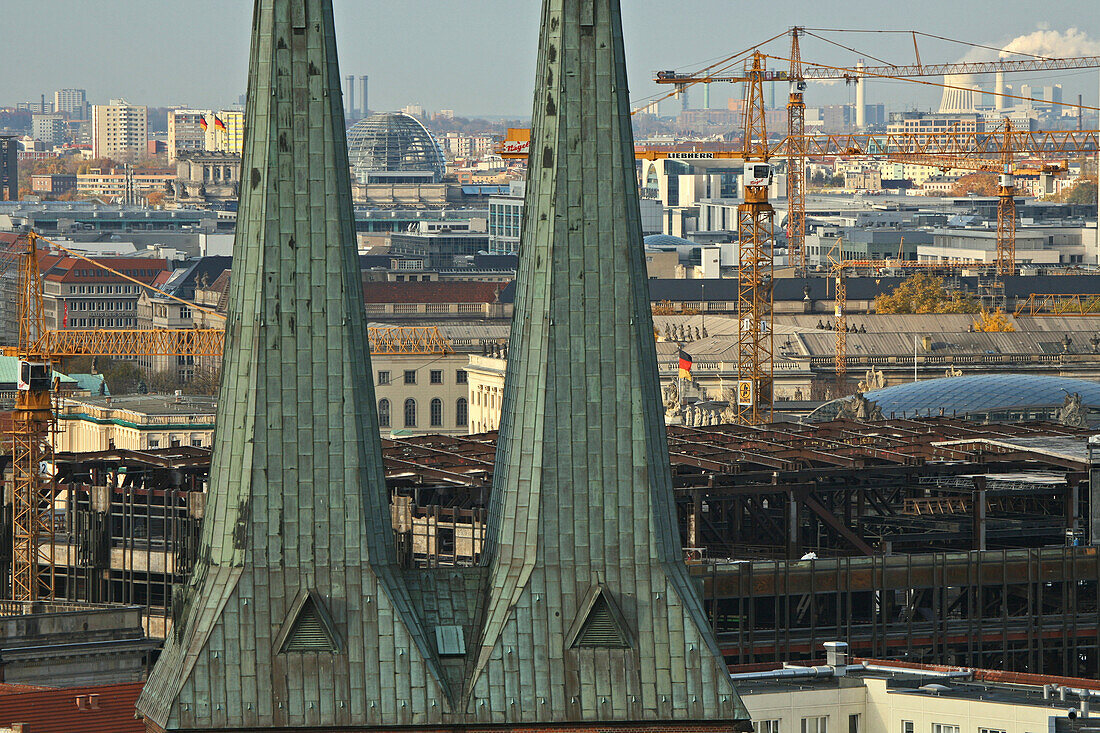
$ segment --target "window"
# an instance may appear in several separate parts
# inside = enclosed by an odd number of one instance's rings
[[[978,729],[978,733],[1008,733],[1002,729],[997,729],[981,727]]]
[[[150,437],[148,441],[149,448],[155,449],[160,447],[160,442],[159,438]]]
[[[404,370],[404,383],[407,385],[416,385],[416,370]]]
[[[849,733],[861,733],[860,718],[860,714],[849,714],[848,718],[849,722]]]
[[[456,427],[463,427],[467,426],[468,420],[468,404],[466,398],[459,398],[456,403]]]
[[[416,415],[417,409],[415,400],[409,397],[404,404],[404,427],[416,427]]]
[[[915,730],[913,721],[903,720],[901,733],[914,733]]]
[[[776,719],[770,720],[761,720],[753,723],[755,733],[780,733],[780,720]]]
[[[960,729],[958,725],[954,725],[938,723],[932,723],[931,730],[932,728],[932,733],[959,733]]]
[[[378,416],[379,426],[382,428],[390,428],[390,401],[387,399],[381,399],[378,403]]]
[[[468,373],[464,370],[456,370],[456,384],[468,384]]]
[[[390,371],[386,370],[380,370],[377,374],[377,385],[386,385],[390,384]]]
[[[827,733],[827,716],[816,716],[801,718],[801,733]]]
[[[192,437],[191,442],[191,447],[202,447],[202,439],[199,437]]]
[[[443,374],[442,370],[430,370],[430,384],[443,384]]]
[[[443,423],[443,412],[442,401],[438,398],[431,399],[430,408],[430,423],[431,427],[441,427]]]

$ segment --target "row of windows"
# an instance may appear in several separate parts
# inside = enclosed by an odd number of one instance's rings
[[[119,310],[123,311],[132,310],[136,310],[136,301],[67,301],[69,311],[88,311]]]
[[[800,733],[828,733],[828,716],[812,716],[802,718],[800,722]],[[780,719],[757,720],[753,724],[755,733],[781,733]],[[960,726],[955,724],[931,723],[931,733],[960,733]],[[848,733],[861,733],[861,715],[857,713],[848,715]],[[901,720],[901,733],[915,733],[915,725],[913,721]],[[1006,733],[1005,730],[986,727],[978,727],[976,733]]]
[[[148,447],[152,449],[162,448],[162,442],[160,437],[150,437],[148,440]],[[170,436],[167,447],[181,447],[181,439],[177,436]],[[193,447],[203,447],[203,442],[201,436],[192,436],[189,444]],[[114,441],[110,440],[112,449]]]
[[[388,370],[379,370],[377,373],[376,385],[382,386],[391,384],[391,372]],[[429,383],[436,385],[443,384],[443,370],[429,370]],[[409,385],[413,385],[417,384],[417,370],[404,370],[403,375],[404,384]],[[456,370],[455,379],[456,384],[464,384],[468,383],[468,375],[466,370]]]
[[[153,277],[161,271],[157,270],[142,268],[137,269],[132,269],[120,270],[122,273],[131,277]],[[73,274],[79,277],[93,277],[106,274],[105,271],[98,269],[82,269],[73,271]]]
[[[430,401],[429,412],[429,427],[444,427],[444,411],[442,399],[435,398]],[[418,408],[415,399],[409,398],[404,401],[403,410],[403,425],[407,428],[417,428]],[[378,401],[378,419],[380,428],[392,428],[391,405],[390,400],[384,398]],[[460,398],[456,401],[455,414],[455,427],[466,427],[468,420],[468,403],[466,398]]]
[[[68,328],[118,328],[135,326],[135,318],[70,318],[68,321]]]

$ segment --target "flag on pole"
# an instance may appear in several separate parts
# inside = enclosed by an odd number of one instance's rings
[[[681,348],[678,353],[679,363],[679,369],[678,376],[682,379],[690,379],[693,362],[691,356]]]
[[[209,125],[204,115],[201,115],[199,121],[201,129],[204,133],[207,131]]]
[[[64,300],[63,305],[63,328],[68,328],[68,302]]]
[[[216,114],[214,117],[214,124],[215,128],[224,132],[228,129],[225,124]]]

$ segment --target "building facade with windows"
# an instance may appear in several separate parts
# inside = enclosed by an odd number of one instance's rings
[[[380,354],[372,356],[372,362],[380,430],[383,437],[397,437],[427,434],[441,434],[464,435],[469,432],[468,375],[467,368],[469,354],[453,352],[442,356],[427,354],[388,355]]]
[[[58,415],[58,431],[54,448],[59,452],[91,452],[118,449],[141,451],[185,446],[208,448],[212,445],[216,404],[216,397],[168,395],[128,395],[119,397],[97,396],[64,399]]]
[[[48,329],[132,328],[136,326],[138,300],[144,288],[108,271],[72,257],[58,258],[43,274],[43,298],[45,325]],[[166,259],[122,257],[118,258],[101,258],[104,265],[139,281],[151,284],[160,274],[169,270]]]
[[[206,138],[206,132],[203,128],[203,120],[210,112],[202,110],[173,110],[168,113],[167,122],[168,133],[167,146],[167,151],[169,163],[175,162],[181,154],[198,152],[205,150]]]
[[[123,99],[113,100],[107,105],[94,105],[92,114],[93,132],[93,158],[109,158],[125,161],[131,161],[145,154],[148,140],[148,115],[146,106],[131,105]]]
[[[238,156],[242,155],[245,121],[244,112],[239,110],[222,110],[215,112],[209,112],[205,114],[206,123],[205,134],[205,151],[228,153]]]
[[[36,139],[52,145],[64,143],[67,132],[67,128],[65,115],[56,113],[38,114],[32,115],[32,136]]]
[[[69,119],[80,120],[87,120],[89,111],[86,90],[82,89],[60,89],[55,92],[54,112],[65,114]]]
[[[755,733],[1068,733],[1099,724],[1091,716],[1092,702],[1100,701],[1100,681],[878,660],[848,660],[846,643],[836,643],[841,653],[828,652],[826,664],[814,667],[787,666],[776,670],[733,673],[734,682],[753,720]]]

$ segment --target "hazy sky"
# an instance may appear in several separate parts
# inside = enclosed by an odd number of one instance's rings
[[[119,95],[136,104],[218,106],[232,103],[244,92],[252,2],[245,0],[2,0],[6,24],[0,105],[35,99],[60,87],[86,88],[93,104]],[[1100,15],[1096,0],[907,0],[798,0],[622,0],[633,101],[661,92],[650,78],[655,69],[692,69],[765,40],[796,23],[808,27],[910,29],[1002,47],[1014,38],[1045,29],[1031,39],[1063,46],[1062,55],[1100,52]],[[370,74],[370,108],[385,111],[417,102],[429,110],[454,109],[458,114],[529,116],[537,40],[539,0],[334,0],[342,74]],[[912,63],[915,50],[908,34],[821,34],[890,63]],[[871,82],[866,101],[926,108],[938,102],[940,91],[901,82]],[[1094,70],[1063,75],[1031,75],[1033,84],[1062,82],[1068,100],[1083,91],[1087,103],[1096,104],[1100,73]],[[854,64],[855,54],[815,38],[804,40],[803,58],[841,65]],[[967,48],[925,38],[918,41],[923,62],[958,60]],[[808,104],[848,101],[852,91],[839,84],[809,88]],[[714,85],[711,104],[717,108],[738,91],[729,85]],[[785,57],[784,41],[767,47]],[[1080,32],[1067,41],[1062,35],[1072,27]]]

